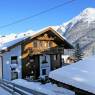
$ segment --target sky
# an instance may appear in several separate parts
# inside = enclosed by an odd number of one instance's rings
[[[20,19],[27,18],[25,17],[31,16],[40,12],[48,9],[63,3],[68,1],[70,0],[0,0],[0,35],[7,35],[11,33],[21,33],[26,31],[31,30],[35,31],[48,26],[60,25],[74,17],[84,10],[86,8],[90,7],[95,8],[95,0],[76,0],[73,2],[69,4],[63,6],[54,10],[48,12],[32,18],[17,24],[11,25],[10,26],[1,28],[1,26],[8,24],[9,24]]]

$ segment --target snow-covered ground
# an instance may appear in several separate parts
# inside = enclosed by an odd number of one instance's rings
[[[46,83],[48,84],[42,84],[38,82],[31,82],[21,79],[15,79],[17,80],[13,80],[12,82],[19,85],[29,88],[36,91],[41,92],[48,95],[75,95],[74,92],[72,92],[66,89],[59,87],[56,86],[56,84]]]
[[[0,95],[12,95],[10,93],[5,90],[1,87],[0,88]]]
[[[50,73],[49,77],[53,79],[61,82],[64,83],[68,84],[73,86],[84,90],[95,94],[95,55],[89,58],[85,58],[85,59],[75,63],[76,64],[72,64],[61,68],[53,71]]]

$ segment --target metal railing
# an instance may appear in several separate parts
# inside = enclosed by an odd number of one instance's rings
[[[46,94],[45,94],[41,92],[30,89],[19,85],[5,80],[0,80],[0,86],[13,95],[48,95]]]

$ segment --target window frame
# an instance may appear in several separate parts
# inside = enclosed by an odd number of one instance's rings
[[[11,64],[18,64],[18,57],[16,56],[11,56]]]

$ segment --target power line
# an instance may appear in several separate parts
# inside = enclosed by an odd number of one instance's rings
[[[76,0],[70,0],[61,4],[48,9],[35,14],[25,18],[20,19],[11,23],[0,26],[0,30],[2,28],[8,27],[12,25],[17,24],[30,19],[34,17],[36,17],[40,15],[48,12],[63,6],[71,3],[75,1]]]

